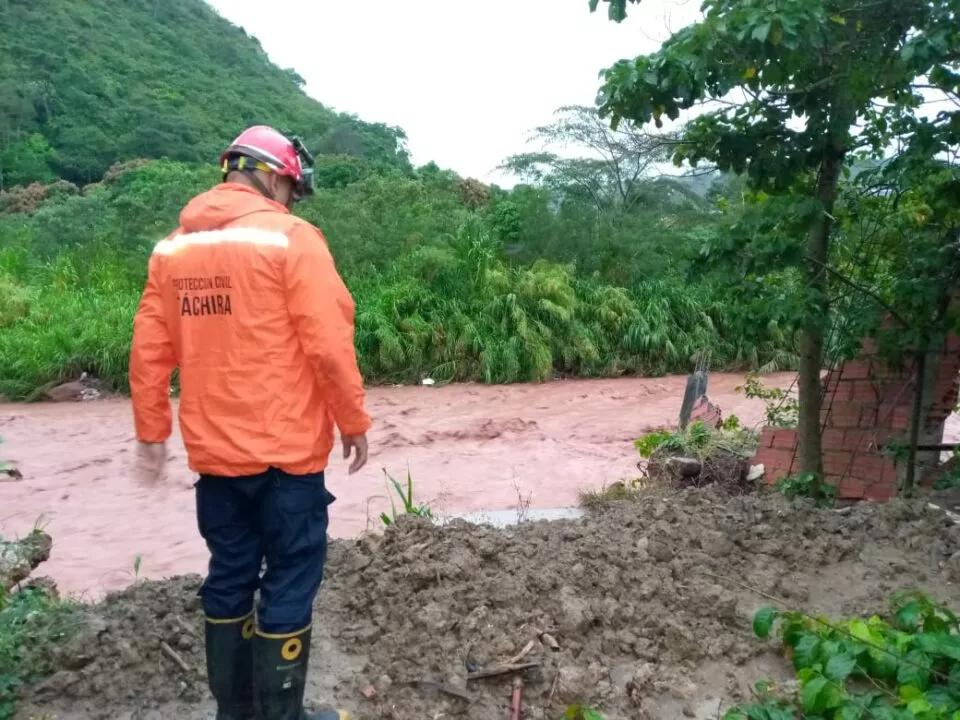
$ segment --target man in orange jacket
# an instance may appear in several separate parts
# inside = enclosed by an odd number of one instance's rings
[[[354,349],[354,303],[338,273],[321,231],[290,213],[291,204],[312,192],[312,159],[301,144],[265,126],[245,130],[220,157],[225,181],[191,200],[180,214],[180,227],[156,246],[149,261],[148,276],[136,316],[130,362],[130,381],[141,471],[156,481],[165,461],[165,443],[171,432],[170,375],[176,366],[180,372],[179,422],[190,468],[200,475],[195,486],[198,526],[211,554],[208,573],[200,592],[205,615],[206,653],[210,687],[218,707],[217,720],[240,720],[257,716],[266,720],[345,720],[345,711],[305,712],[302,704],[310,649],[312,606],[322,578],[327,546],[328,506],[335,498],[326,488],[324,475],[337,424],[351,475],[365,465],[370,418],[364,408],[364,391]],[[254,594],[261,592],[255,614]]]

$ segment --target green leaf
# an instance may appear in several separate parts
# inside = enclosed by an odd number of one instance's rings
[[[829,660],[826,666],[825,673],[828,678],[840,682],[844,682],[856,668],[857,662],[855,657],[844,652],[843,654],[833,655]]]
[[[759,610],[755,615],[753,621],[753,630],[756,636],[760,638],[767,638],[771,631],[774,623],[778,615],[777,609],[773,607],[766,607]]]
[[[919,688],[909,685],[904,685],[899,688],[898,696],[905,702],[910,702],[923,697],[923,693]]]
[[[933,708],[929,701],[924,697],[920,697],[907,704],[907,710],[913,714],[917,715],[931,711]]]
[[[907,604],[896,613],[895,619],[898,626],[906,630],[915,629],[922,617],[922,607],[919,601],[915,600]]]
[[[765,42],[769,36],[772,25],[769,21],[762,24],[755,26],[751,34],[752,38],[761,42]]]
[[[953,698],[960,702],[960,664],[956,664],[951,669],[948,677],[947,688]]]
[[[799,642],[794,649],[794,655],[793,659],[795,667],[799,669],[804,668],[810,668],[817,662],[817,652],[819,648],[820,640],[816,635],[810,634],[806,634]]]
[[[870,630],[865,622],[861,620],[855,620],[849,623],[849,633],[855,638],[871,645],[874,644]]]
[[[903,686],[913,686],[921,690],[927,689],[930,677],[931,658],[921,650],[914,649],[908,653],[898,667],[897,676],[897,684]]]
[[[818,715],[827,708],[830,697],[831,684],[827,678],[822,676],[816,676],[804,685],[801,697],[803,710],[805,714],[814,715]]]
[[[956,635],[949,635],[942,633],[920,633],[915,636],[915,642],[917,647],[932,655],[937,655],[949,658],[953,660],[960,661],[960,636]]]

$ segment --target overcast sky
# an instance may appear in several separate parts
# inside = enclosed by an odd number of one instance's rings
[[[528,149],[525,142],[531,129],[550,121],[553,109],[565,104],[592,104],[599,86],[598,72],[619,59],[653,52],[672,32],[698,19],[700,0],[646,0],[631,9],[627,21],[618,25],[607,20],[605,3],[595,14],[589,13],[587,0],[405,0],[207,0],[222,15],[257,37],[272,60],[282,67],[292,67],[307,81],[306,92],[329,107],[375,121],[401,126],[406,132],[415,165],[432,160],[461,174],[492,182],[505,180],[493,170],[505,156]]]

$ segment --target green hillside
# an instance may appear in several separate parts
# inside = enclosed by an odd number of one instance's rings
[[[199,0],[1,0],[0,5],[0,168],[4,187],[60,177],[80,185],[95,181],[115,162],[131,158],[163,158],[191,162],[208,162],[247,125],[263,123],[298,132],[317,152],[346,153],[409,169],[400,129],[368,123],[329,110],[302,92],[303,80],[295,72],[272,65],[256,40]]]

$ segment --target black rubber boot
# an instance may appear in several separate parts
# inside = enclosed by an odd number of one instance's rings
[[[351,720],[348,711],[328,709],[309,712],[304,709],[303,703],[310,650],[311,629],[308,627],[300,632],[280,637],[265,636],[258,633],[254,639],[255,684],[256,706],[260,720]]]
[[[227,621],[207,620],[205,626],[206,657],[209,687],[217,703],[216,720],[251,720],[255,717],[252,686],[253,682],[253,655],[252,640],[254,633],[254,619],[252,614],[246,618]]]

